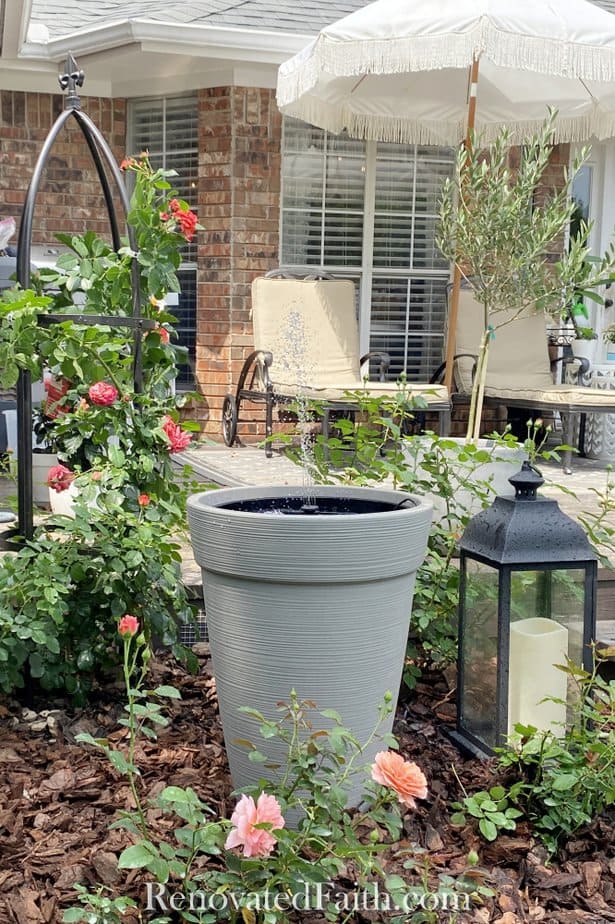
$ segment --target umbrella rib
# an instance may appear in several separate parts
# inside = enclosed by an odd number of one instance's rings
[[[362,74],[359,79],[353,86],[350,91],[350,95],[354,94],[356,90],[360,87],[361,83],[365,80],[368,75],[366,74]]]
[[[587,93],[589,98],[595,103],[596,101],[594,94],[592,93],[584,79],[580,78],[579,79],[579,83],[583,86]]]

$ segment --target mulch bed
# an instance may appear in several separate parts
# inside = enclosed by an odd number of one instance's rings
[[[103,754],[74,740],[80,731],[121,741],[124,730],[116,723],[124,701],[120,685],[101,691],[88,709],[76,710],[54,697],[25,706],[12,700],[0,700],[0,924],[36,924],[61,921],[64,909],[75,903],[74,882],[80,882],[93,889],[102,882],[120,894],[129,894],[143,906],[146,877],[139,871],[118,871],[116,858],[129,841],[126,832],[107,829],[119,810],[130,807],[130,793],[126,781],[113,771]],[[403,755],[417,761],[428,777],[430,797],[406,817],[405,838],[389,855],[388,866],[409,882],[420,882],[420,874],[401,867],[411,848],[422,847],[428,860],[432,888],[440,875],[458,876],[467,869],[467,851],[477,849],[481,861],[472,874],[497,894],[454,919],[460,922],[496,922],[500,924],[534,921],[558,924],[615,922],[615,854],[613,813],[578,834],[555,861],[547,862],[546,853],[521,824],[513,836],[501,836],[489,846],[468,827],[462,830],[449,825],[450,803],[461,796],[452,764],[468,792],[492,785],[490,764],[462,757],[445,736],[455,719],[451,692],[442,676],[426,677],[415,692],[402,696],[395,729]],[[206,647],[200,645],[201,672],[190,677],[163,657],[154,664],[155,682],[171,683],[181,690],[182,702],[169,705],[173,720],[156,743],[144,742],[137,755],[147,793],[154,795],[167,785],[190,786],[217,812],[229,817],[234,805]],[[359,924],[387,919],[372,913],[359,913],[352,919]],[[307,922],[322,920],[304,913],[288,920]],[[136,924],[137,918],[126,915],[127,924]],[[443,912],[438,920],[450,920]]]

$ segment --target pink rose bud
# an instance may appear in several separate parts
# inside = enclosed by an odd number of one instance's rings
[[[125,614],[120,620],[118,626],[118,631],[121,636],[134,636],[137,632],[139,628],[139,622],[137,618],[129,614]]]

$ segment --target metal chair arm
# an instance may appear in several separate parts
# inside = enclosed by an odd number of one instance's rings
[[[389,354],[383,351],[370,351],[362,356],[360,359],[360,366],[361,366],[370,359],[376,359],[379,363],[379,381],[383,382],[386,381],[386,374],[389,368],[391,360]]]

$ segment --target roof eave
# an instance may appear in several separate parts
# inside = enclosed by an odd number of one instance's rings
[[[172,54],[185,54],[197,57],[264,63],[278,65],[304,47],[313,36],[303,34],[251,29],[225,28],[196,24],[173,24],[140,19],[121,21],[71,33],[45,43],[25,42],[20,49],[19,58],[61,62],[69,50],[77,57],[111,50],[128,45],[139,44],[143,51]]]
[[[31,14],[32,0],[8,0],[4,4],[3,13],[2,34],[0,43],[2,58],[16,58],[25,41]]]

